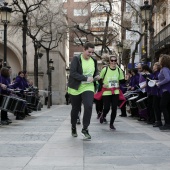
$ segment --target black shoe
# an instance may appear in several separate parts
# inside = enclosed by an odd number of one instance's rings
[[[20,116],[18,116],[17,115],[16,120],[23,120],[24,118]]]
[[[28,113],[24,115],[28,116],[32,116]]]
[[[160,130],[170,130],[170,125],[165,125],[167,124],[164,125],[159,127]]]
[[[80,125],[81,123],[80,119],[77,119],[77,124]]]
[[[102,113],[99,119],[100,123],[102,124],[104,120],[103,114]]]
[[[88,131],[88,129],[82,129],[81,133],[83,137],[83,139],[87,140],[91,140],[91,137]]]
[[[5,125],[9,125],[9,123],[5,120],[4,120],[0,122],[2,123],[0,124]]]
[[[100,112],[98,112],[97,117],[98,120],[100,118],[102,113]]]
[[[73,128],[72,126],[72,135],[73,137],[77,137],[78,135],[77,136],[77,132],[76,128]]]
[[[12,120],[8,118],[7,119],[6,121],[10,124],[11,122],[12,124]]]
[[[110,130],[115,130],[117,129],[113,126],[115,125],[110,125]]]
[[[161,127],[162,126],[162,122],[157,122],[152,126],[155,127]]]

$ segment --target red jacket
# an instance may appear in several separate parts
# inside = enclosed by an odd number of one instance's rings
[[[119,107],[121,108],[124,104],[126,102],[126,98],[124,96],[122,92],[119,88],[105,88],[103,87],[101,91],[94,94],[94,98],[97,100],[101,100],[102,99],[102,95],[104,91],[111,91],[113,95],[114,93],[115,95],[115,90],[119,90],[119,100],[122,101],[121,105]]]

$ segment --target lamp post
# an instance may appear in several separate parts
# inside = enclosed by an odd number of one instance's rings
[[[66,67],[66,68],[67,77],[66,75],[67,79],[68,80],[70,69],[69,67]]]
[[[54,64],[54,62],[51,58],[49,61],[48,75],[49,79],[48,84],[49,82],[48,87],[48,101],[47,108],[51,108],[50,107],[52,104],[52,77],[51,79],[52,73],[51,75],[52,71],[53,70],[54,70],[53,62]]]
[[[4,25],[4,54],[3,65],[6,66],[7,66],[7,25],[10,21],[11,14],[12,10],[12,8],[9,8],[7,5],[9,4],[6,2],[4,2],[4,6],[0,7],[1,17],[1,21]]]
[[[148,0],[146,0],[145,2],[144,0],[144,5],[140,7],[141,11],[142,18],[144,22],[145,28],[144,44],[145,54],[144,61],[147,62],[148,54],[148,42],[147,38],[148,26],[148,22],[150,18],[150,15],[151,5],[148,4]]]
[[[121,55],[123,51],[123,44],[120,42],[117,43],[117,48],[119,55],[119,64],[121,64]]]
[[[44,55],[41,53],[40,52],[41,45],[39,41],[35,41],[34,44],[35,53],[34,58],[34,84],[37,88],[38,86],[38,59],[39,59]]]

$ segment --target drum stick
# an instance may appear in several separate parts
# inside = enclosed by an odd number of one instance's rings
[[[155,81],[147,77],[148,80],[155,82]]]

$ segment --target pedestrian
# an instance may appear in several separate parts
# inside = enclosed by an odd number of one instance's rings
[[[102,95],[103,103],[103,112],[100,118],[100,123],[106,122],[106,116],[110,110],[110,105],[111,107],[110,126],[111,131],[112,130],[115,130],[114,123],[116,116],[117,112],[117,108],[119,100],[119,92],[120,94],[119,88],[119,84],[125,82],[124,77],[123,71],[118,67],[117,66],[117,60],[116,56],[110,56],[109,62],[109,66],[102,69],[100,75],[101,79],[103,79],[103,88],[107,89],[105,90]]]
[[[70,72],[68,84],[68,93],[70,94],[71,104],[72,105],[71,114],[72,136],[74,137],[78,137],[76,127],[77,119],[79,112],[81,108],[82,103],[84,107],[83,122],[82,121],[83,127],[81,133],[83,135],[84,139],[91,139],[91,137],[88,130],[88,127],[90,124],[91,117],[92,113],[92,109],[94,97],[94,78],[97,80],[101,78],[98,74],[97,62],[92,56],[94,52],[94,46],[93,44],[88,42],[84,45],[83,49],[83,53],[78,56],[75,56],[72,60],[70,68]]]
[[[159,72],[158,78],[158,82],[156,84],[160,89],[161,98],[160,107],[164,117],[165,123],[163,126],[159,127],[161,131],[162,130],[165,130],[170,129],[170,111],[169,107],[170,103],[170,56],[165,54],[161,54],[159,59],[159,63],[161,67],[160,74]]]
[[[68,106],[69,104],[69,93],[67,91],[65,95],[66,103]]]

